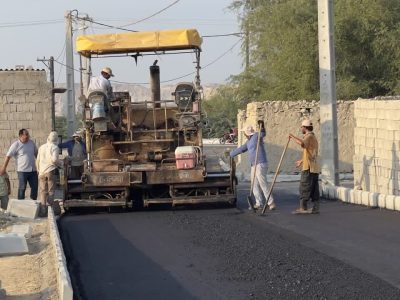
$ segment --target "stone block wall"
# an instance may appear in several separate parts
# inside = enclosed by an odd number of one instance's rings
[[[0,164],[3,164],[6,152],[11,144],[18,139],[18,133],[19,129],[24,128],[28,129],[32,139],[38,147],[46,141],[48,135],[51,130],[51,85],[47,80],[45,70],[22,69],[14,70],[0,70]],[[15,169],[15,160],[11,159],[7,170],[11,180],[12,192],[12,196],[16,198],[18,184]],[[26,197],[29,198],[29,188],[26,193]]]
[[[267,135],[264,141],[269,163],[269,172],[275,172],[278,163],[287,141],[289,132],[301,137],[300,127],[301,121],[305,118],[310,118],[313,122],[316,135],[319,141],[320,132],[319,113],[319,102],[315,101],[269,101],[265,102],[256,102],[248,104],[246,110],[238,112],[238,127],[240,131],[248,125],[256,126],[258,117],[264,119],[267,131]],[[353,170],[353,160],[354,146],[353,142],[354,126],[354,114],[353,110],[354,106],[352,101],[338,101],[338,109],[337,113],[338,119],[339,155],[339,171],[342,173],[351,173]],[[295,167],[295,161],[301,158],[301,148],[293,142],[290,143],[281,167],[281,174],[297,174],[300,170]],[[249,180],[249,165],[247,155],[242,155],[238,159],[237,172],[238,178],[245,180]],[[239,134],[239,145],[246,141],[245,135]]]
[[[390,195],[400,195],[400,166],[399,162],[400,148],[400,98],[384,97],[385,98],[365,99],[360,99],[355,102],[355,107],[354,111],[356,124],[354,131],[354,183],[356,188],[360,188],[365,191],[380,193]]]

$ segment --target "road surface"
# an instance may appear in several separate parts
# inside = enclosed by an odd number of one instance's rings
[[[219,208],[211,207],[172,209],[151,209],[139,212],[68,215],[60,218],[59,225],[68,261],[68,265],[77,299],[400,299],[400,263],[397,257],[400,247],[400,218],[398,213],[327,201],[322,202],[320,215],[295,216],[289,213],[297,206],[297,183],[279,183],[274,194],[279,209],[262,217],[247,210],[245,198],[249,187],[247,183],[238,185],[239,197],[238,208]]]

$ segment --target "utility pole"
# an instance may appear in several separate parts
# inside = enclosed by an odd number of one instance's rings
[[[336,88],[335,65],[335,58],[333,16],[333,0],[318,0],[318,29],[319,51],[320,92],[320,111],[321,133],[321,155],[322,159],[321,170],[321,178],[324,183],[335,185],[339,185],[338,162],[338,145],[337,122],[337,109]]]
[[[50,74],[50,80],[52,89],[51,90],[51,105],[52,131],[54,131],[56,130],[55,119],[55,94],[54,71],[54,58],[52,55],[49,60],[44,58],[42,59],[37,59],[37,61],[41,61],[42,62],[48,67]]]
[[[248,21],[249,23],[248,16],[249,12],[251,9],[251,4],[249,0],[246,0],[244,8],[244,18],[246,18],[245,29],[245,71],[248,71],[249,66],[250,62],[250,52],[249,54],[250,48],[250,39],[249,35],[250,33],[249,26]]]
[[[80,57],[81,61],[81,95],[85,95],[86,96],[89,84],[90,76],[91,73],[89,59],[86,57],[81,55]],[[87,26],[86,25],[86,21],[91,21],[91,19],[86,13],[86,15],[80,18],[80,26],[79,30],[81,35],[85,35],[86,33]]]
[[[250,48],[249,43],[249,32],[248,25],[246,25],[245,36],[245,67],[245,71],[248,71],[249,66],[250,62],[250,58],[249,49]]]
[[[72,24],[72,11],[66,11],[65,16],[65,23],[66,41],[65,40],[66,47],[65,49],[66,53],[66,78],[67,100],[67,133],[70,138],[72,136],[75,129],[75,89],[74,74],[73,51],[73,42],[72,37],[73,33]]]

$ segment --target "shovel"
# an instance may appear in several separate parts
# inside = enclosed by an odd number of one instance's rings
[[[252,178],[250,192],[249,196],[247,196],[247,200],[250,208],[252,209],[255,214],[256,210],[257,209],[255,209],[252,197],[254,186],[256,174],[257,165],[260,141],[261,141],[261,125],[259,125],[257,140],[256,151],[255,163],[254,168],[254,172]]]
[[[290,139],[288,139],[287,143],[283,151],[274,176],[273,181],[269,190],[268,194],[266,198],[266,202],[265,203],[262,211],[262,215],[264,215],[267,207],[268,205],[268,201],[272,193],[277,177],[280,171],[280,168],[284,157],[290,141]]]

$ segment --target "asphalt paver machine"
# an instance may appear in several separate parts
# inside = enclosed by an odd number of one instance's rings
[[[64,180],[64,208],[104,206],[140,207],[160,203],[164,203],[172,205],[221,202],[236,205],[235,166],[232,159],[223,169],[216,161],[206,157],[203,150],[203,139],[204,115],[202,111],[202,98],[200,78],[200,59],[202,39],[197,31],[192,29],[137,32],[77,36],[76,46],[79,55],[91,61],[96,58],[107,57],[131,56],[136,60],[145,55],[177,55],[190,53],[195,59],[194,82],[177,83],[169,99],[160,99],[160,67],[156,62],[150,65],[150,75],[151,99],[133,99],[128,92],[114,92],[112,98],[103,93],[89,93],[82,88],[81,100],[83,113],[84,135],[87,153],[82,178],[71,178],[66,165]]]

